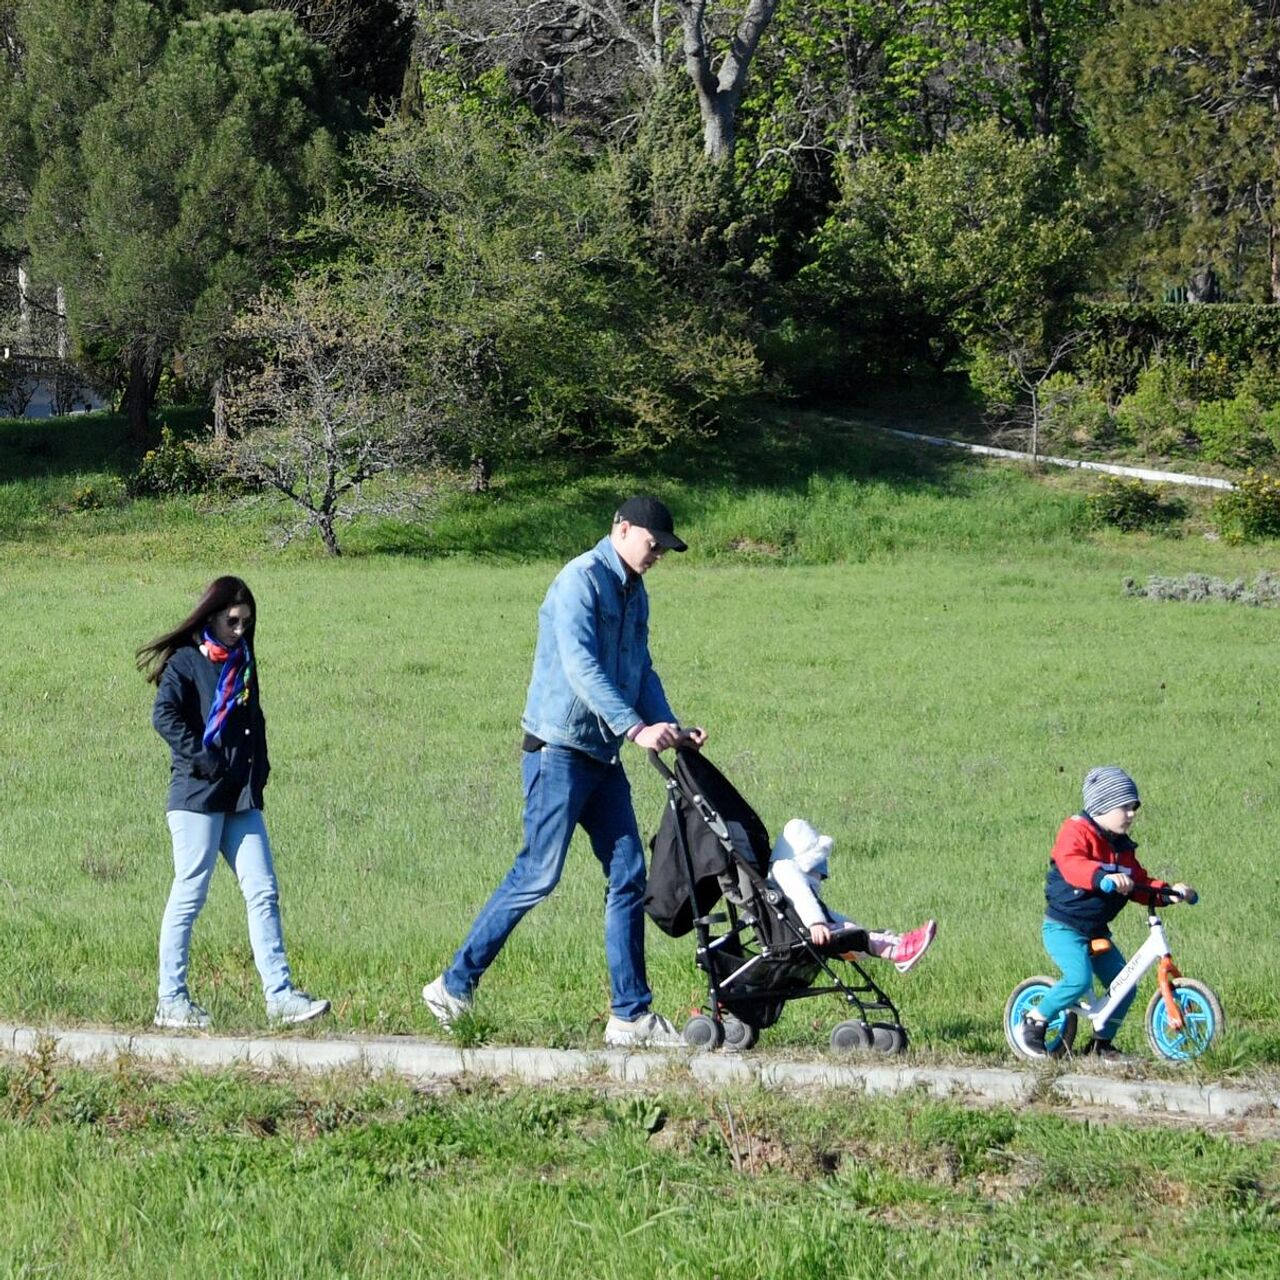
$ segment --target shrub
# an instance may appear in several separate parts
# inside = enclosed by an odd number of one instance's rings
[[[1240,378],[1238,386],[1238,393],[1251,396],[1263,406],[1269,409],[1280,405],[1280,362],[1265,355],[1258,355]]]
[[[1180,578],[1169,578],[1153,575],[1141,587],[1131,577],[1124,580],[1124,594],[1157,600],[1194,602],[1217,601],[1246,604],[1251,606],[1280,605],[1280,575],[1260,570],[1251,586],[1240,579],[1229,581],[1197,573],[1190,573]]]
[[[1152,527],[1165,523],[1180,511],[1180,504],[1164,502],[1157,490],[1140,480],[1120,477],[1108,477],[1100,490],[1085,501],[1090,520],[1095,527],[1108,526],[1128,532]]]
[[[1212,355],[1225,360],[1224,370],[1245,369],[1256,359],[1280,360],[1280,308],[1268,305],[1222,304],[1213,305],[1084,303],[1079,309],[1074,324],[1092,335],[1088,348],[1077,355],[1077,365],[1088,370],[1091,378],[1117,392],[1132,388],[1142,368],[1162,356],[1184,360],[1202,367]],[[1223,394],[1212,398],[1226,398],[1240,388],[1233,386]]]
[[[1086,446],[1104,442],[1115,436],[1116,428],[1108,407],[1098,390],[1070,374],[1057,372],[1044,381],[1041,393],[1046,438],[1077,446]]]
[[[1252,396],[1241,394],[1230,399],[1216,400],[1196,406],[1191,422],[1191,429],[1199,440],[1202,454],[1208,460],[1231,467],[1245,467],[1271,454],[1275,449],[1264,427],[1262,406]]]
[[[160,443],[145,454],[139,466],[126,480],[126,492],[130,498],[147,497],[160,497],[198,492],[208,487],[211,477],[209,465],[191,442],[177,438],[168,425],[162,425]]]
[[[1187,371],[1185,382],[1189,396],[1196,401],[1213,401],[1230,399],[1235,393],[1237,380],[1230,361],[1223,355],[1211,351],[1203,360],[1190,366]]]
[[[1184,450],[1189,442],[1189,429],[1194,407],[1186,388],[1186,367],[1171,362],[1157,361],[1141,372],[1133,392],[1122,400],[1115,410],[1116,424],[1122,434],[1148,451],[1159,454],[1173,454]]]
[[[1259,473],[1251,467],[1232,491],[1224,494],[1215,502],[1214,510],[1219,530],[1228,541],[1247,541],[1280,537],[1280,478],[1275,478],[1269,473]]]
[[[105,504],[103,494],[96,486],[89,484],[77,488],[73,493],[70,499],[70,506],[76,511],[89,511],[102,509]]]

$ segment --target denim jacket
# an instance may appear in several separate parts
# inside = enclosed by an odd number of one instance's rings
[[[676,720],[650,659],[648,644],[648,599],[642,579],[629,573],[607,535],[595,547],[567,564],[552,582],[540,609],[532,676],[521,724],[525,731],[549,744],[573,748],[602,761],[613,762],[626,732],[637,723]]]

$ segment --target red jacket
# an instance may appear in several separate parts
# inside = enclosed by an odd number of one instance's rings
[[[1146,904],[1155,900],[1153,891],[1167,887],[1166,882],[1151,877],[1136,857],[1136,845],[1129,837],[1105,832],[1088,814],[1079,814],[1066,819],[1060,828],[1053,847],[1045,888],[1047,916],[1092,937],[1105,935],[1110,922],[1130,899]],[[1134,880],[1134,888],[1130,896],[1102,892],[1097,886],[1107,874],[1127,874]]]

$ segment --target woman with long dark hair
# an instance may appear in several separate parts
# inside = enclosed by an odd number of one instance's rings
[[[172,836],[175,873],[160,932],[158,1001],[154,1022],[160,1027],[200,1029],[210,1025],[209,1014],[191,1000],[186,979],[192,929],[205,900],[219,851],[235,873],[246,901],[250,940],[271,1021],[284,1024],[305,1022],[326,1012],[330,1004],[293,987],[284,947],[275,874],[262,812],[263,792],[270,771],[264,718],[260,707],[254,645],[257,610],[253,594],[241,579],[226,575],[211,582],[183,622],[137,651],[138,666],[157,687],[152,724],[170,746],[172,761],[166,816]]]

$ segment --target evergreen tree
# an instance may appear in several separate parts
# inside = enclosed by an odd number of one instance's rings
[[[1129,0],[1099,37],[1084,66],[1082,83],[1099,146],[1102,174],[1112,189],[1116,210],[1111,259],[1114,270],[1156,297],[1168,285],[1188,282],[1193,297],[1211,301],[1220,287],[1231,296],[1280,302],[1280,218],[1276,206],[1280,159],[1280,3],[1243,0]]]
[[[142,435],[165,355],[182,349],[192,370],[216,384],[226,336],[237,307],[256,291],[280,253],[284,241],[336,171],[336,143],[329,127],[335,111],[325,55],[287,15],[265,11],[212,13],[164,29],[160,8],[131,0],[113,4],[93,0],[85,17],[97,19],[98,43],[111,50],[97,79],[68,69],[61,97],[31,85],[34,152],[40,158],[27,224],[34,262],[44,278],[66,282],[70,325],[78,346],[100,364],[122,368],[127,374],[125,403],[135,434]]]

